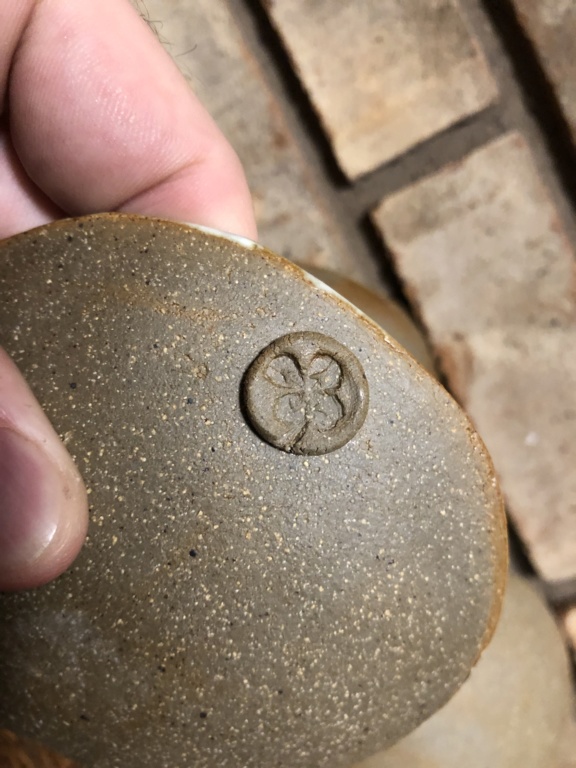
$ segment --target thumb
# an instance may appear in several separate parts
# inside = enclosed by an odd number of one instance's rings
[[[86,494],[81,478],[70,457],[15,365],[4,351],[0,349],[0,590],[12,590],[37,586],[55,577],[68,567],[79,551],[86,533],[88,516]]]

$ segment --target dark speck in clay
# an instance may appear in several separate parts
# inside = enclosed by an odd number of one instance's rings
[[[257,246],[175,223],[121,215],[102,215],[53,224],[0,243],[0,342],[18,363],[82,471],[89,491],[91,522],[88,541],[73,567],[54,583],[34,591],[0,597],[0,723],[52,746],[90,768],[346,768],[401,738],[444,704],[463,682],[493,630],[499,612],[506,566],[506,541],[500,497],[484,447],[451,397],[377,326],[295,266]]]

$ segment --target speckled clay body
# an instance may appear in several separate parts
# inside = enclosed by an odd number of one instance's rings
[[[299,269],[259,247],[164,221],[105,215],[58,223],[9,240],[0,246],[0,341],[18,362],[82,470],[90,493],[91,527],[88,542],[72,569],[51,585],[26,594],[0,598],[0,723],[27,736],[41,739],[89,768],[193,768],[345,767],[398,740],[441,706],[462,683],[494,628],[500,606],[506,563],[505,533],[500,499],[485,450],[458,407],[437,383],[373,323]],[[354,355],[365,377],[370,401],[364,418],[342,444],[315,456],[276,447],[254,429],[242,393],[246,372],[262,352],[283,336],[304,333],[328,336]],[[275,364],[268,374],[277,389],[275,417],[333,434],[355,403],[345,392],[346,366],[331,347]]]

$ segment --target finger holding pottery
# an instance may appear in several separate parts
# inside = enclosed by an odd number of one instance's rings
[[[27,0],[0,4],[0,210],[0,239],[68,215],[115,209],[192,221],[253,237],[256,231],[248,188],[237,157],[150,30],[126,0],[86,0],[80,3],[57,0],[43,3]],[[58,575],[75,558],[84,538],[87,523],[86,496],[79,473],[31,392],[4,352],[0,354],[0,590],[33,587]]]

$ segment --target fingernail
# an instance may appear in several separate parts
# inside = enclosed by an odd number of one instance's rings
[[[0,428],[0,585],[26,569],[36,561],[52,540],[58,528],[61,513],[65,501],[63,477],[56,466],[41,447],[11,428]]]

